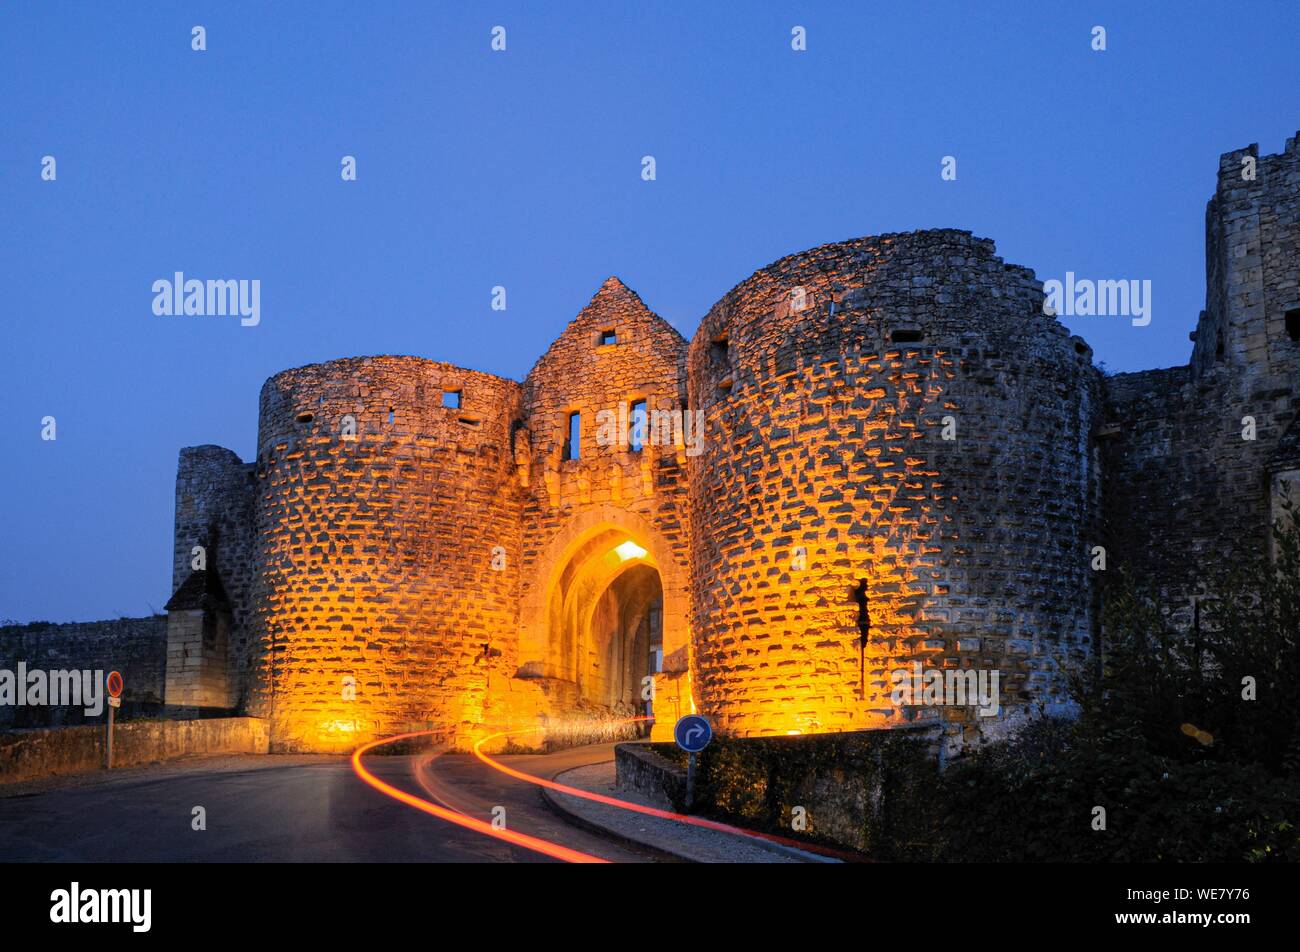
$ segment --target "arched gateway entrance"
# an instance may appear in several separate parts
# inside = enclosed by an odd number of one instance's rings
[[[654,659],[662,656],[662,586],[657,568],[647,560],[649,552],[620,530],[610,529],[593,537],[570,556],[553,585],[548,607],[548,627],[556,675],[575,684],[579,700],[616,710],[641,712],[642,680],[659,669]]]
[[[686,670],[685,609],[680,570],[661,540],[635,514],[613,509],[578,517],[556,537],[541,558],[522,609],[521,674],[552,678],[570,683],[575,704],[629,714],[650,713],[643,695],[646,679],[663,671]]]

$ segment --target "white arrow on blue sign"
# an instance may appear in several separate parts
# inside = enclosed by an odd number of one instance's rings
[[[681,717],[675,725],[674,735],[676,742],[680,748],[689,753],[695,753],[704,749],[710,742],[712,735],[712,729],[707,719],[699,715],[692,714]]]

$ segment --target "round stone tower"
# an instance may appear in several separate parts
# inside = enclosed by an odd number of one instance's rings
[[[998,259],[992,242],[960,231],[943,230],[871,237],[829,245],[780,259],[737,286],[711,309],[691,342],[688,359],[689,405],[705,412],[705,451],[689,469],[696,699],[722,730],[737,735],[825,732],[928,722],[945,725],[950,743],[998,733],[1037,705],[1050,710],[1064,704],[1064,673],[1087,655],[1093,634],[1092,525],[1099,485],[1090,441],[1099,382],[1087,345],[1042,311],[1043,293],[1032,272]],[[974,685],[983,670],[990,693],[997,672],[996,712],[914,691],[931,671],[972,671],[946,681]]]
[[[344,750],[372,737],[447,725],[458,731],[481,721],[488,679],[512,662],[519,560],[520,505],[510,441],[520,405],[520,386],[510,380],[413,357],[384,356],[338,360],[287,371],[268,379],[261,392],[258,455],[256,636],[262,660],[250,709],[270,718],[275,749]]]

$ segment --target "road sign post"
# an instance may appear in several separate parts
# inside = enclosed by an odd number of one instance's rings
[[[113,732],[115,711],[121,704],[120,696],[123,689],[123,679],[120,673],[115,670],[110,672],[106,680],[108,711],[106,724],[105,761],[105,769],[111,769],[113,756]]]
[[[701,715],[690,714],[680,718],[674,728],[674,737],[679,747],[688,753],[688,761],[686,782],[685,811],[690,812],[694,803],[696,764],[696,755],[708,745],[712,736],[711,724]]]
[[[685,810],[688,814],[693,808],[694,798],[696,763],[696,753],[692,752],[688,754],[688,762],[686,783]]]

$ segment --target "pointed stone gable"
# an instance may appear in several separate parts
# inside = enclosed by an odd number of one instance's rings
[[[531,433],[532,463],[537,472],[556,472],[566,460],[564,447],[573,413],[579,414],[582,436],[577,456],[590,460],[606,457],[617,448],[596,444],[596,420],[602,412],[624,413],[631,402],[644,400],[648,409],[679,410],[686,402],[684,370],[688,343],[678,332],[646,306],[639,296],[614,276],[604,282],[585,308],[571,321],[530,372],[524,383],[524,410]]]
[[[631,539],[650,553],[662,585],[664,671],[686,671],[689,603],[687,594],[688,552],[685,526],[686,486],[683,451],[676,444],[647,436],[639,450],[629,441],[634,407],[669,418],[684,411],[686,340],[616,277],[610,277],[532,369],[524,385],[524,429],[519,432],[516,453],[527,494],[523,516],[520,631],[521,671],[577,684],[581,697],[598,704],[615,686],[601,665],[578,670],[578,659],[604,658],[611,646],[596,635],[561,620],[565,600],[562,579],[585,572],[616,544]],[[580,543],[597,547],[594,563],[569,551]],[[580,435],[575,448],[569,437],[575,422]],[[690,693],[679,677],[674,692]]]
[[[526,399],[531,398],[537,388],[552,382],[563,382],[563,368],[580,371],[589,365],[591,352],[601,347],[601,335],[608,330],[615,333],[616,343],[602,346],[601,356],[611,356],[614,348],[624,348],[619,354],[621,365],[635,365],[638,357],[654,367],[661,367],[666,360],[679,369],[684,367],[687,342],[674,328],[647,307],[638,295],[615,276],[610,276],[533,367],[525,381]]]

